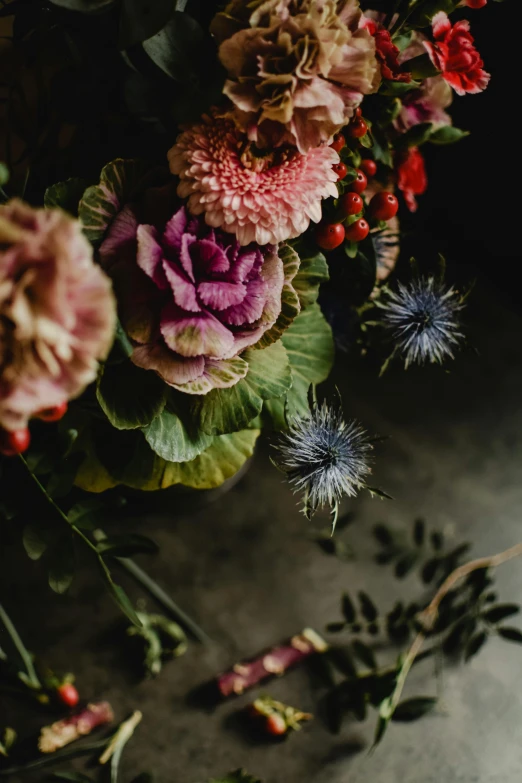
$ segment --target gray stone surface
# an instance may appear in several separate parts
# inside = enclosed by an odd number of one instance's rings
[[[269,462],[266,443],[260,447],[250,470],[237,486],[210,505],[191,512],[155,515],[131,526],[155,539],[162,549],[157,557],[139,561],[204,627],[216,642],[210,649],[193,644],[185,657],[167,664],[157,681],[137,682],[118,630],[118,613],[91,572],[81,569],[70,595],[59,597],[49,593],[41,565],[25,562],[22,553],[3,552],[0,577],[1,599],[16,618],[27,644],[57,670],[74,670],[83,696],[110,699],[120,720],[137,707],[145,717],[124,754],[121,781],[125,783],[140,771],[153,770],[159,783],[198,783],[241,766],[270,783],[516,783],[522,768],[522,647],[494,640],[469,665],[446,669],[441,684],[441,702],[435,713],[414,724],[392,725],[382,745],[370,757],[367,753],[375,715],[365,724],[347,723],[340,735],[332,737],[318,719],[283,744],[253,743],[238,729],[236,715],[246,695],[208,712],[186,701],[188,693],[223,668],[309,625],[319,630],[339,616],[339,596],[343,590],[365,589],[386,609],[398,595],[416,596],[420,588],[414,576],[399,584],[388,570],[374,564],[370,528],[380,520],[407,526],[419,514],[460,541],[471,537],[476,556],[500,551],[521,539],[522,363],[521,321],[486,290],[477,290],[469,315],[471,346],[452,367],[451,373],[394,369],[379,381],[373,366],[345,366],[341,356],[334,380],[341,390],[347,415],[358,417],[371,431],[391,437],[377,448],[374,480],[397,499],[390,503],[364,497],[352,504],[357,520],[344,534],[357,556],[346,564],[324,554],[310,539],[310,527],[296,506],[296,501]],[[315,710],[314,694],[305,670],[300,669],[266,687],[271,694],[307,710]],[[10,723],[29,733],[46,717],[0,696],[0,725]],[[508,599],[522,601],[522,564],[517,560],[498,571],[499,594]],[[422,664],[407,687],[414,694],[435,692],[429,665]],[[135,598],[140,594],[124,575],[121,580]]]

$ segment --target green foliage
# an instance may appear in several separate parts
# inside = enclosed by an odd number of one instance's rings
[[[127,160],[119,158],[105,165],[102,170],[99,184],[89,187],[84,193],[79,205],[78,215],[83,224],[84,232],[90,241],[96,243],[101,241],[109,225],[123,205],[132,199],[140,185],[148,169],[148,164],[143,161],[131,159]]]
[[[177,463],[189,462],[194,459],[209,447],[212,441],[211,437],[201,430],[193,426],[186,426],[177,414],[169,410],[165,410],[159,415],[144,430],[146,441],[155,453],[166,461]]]
[[[195,399],[192,409],[200,429],[209,436],[233,432],[246,428],[261,412],[264,400],[280,398],[291,388],[292,378],[288,355],[282,342],[280,341],[264,349],[249,349],[243,353],[242,357],[248,364],[247,376],[229,389],[214,389],[207,394]]]
[[[55,183],[47,188],[44,195],[44,206],[48,208],[58,207],[76,217],[78,216],[79,203],[86,189],[90,183],[86,180],[81,178],[75,177],[62,182]]]
[[[135,429],[149,425],[161,414],[165,406],[167,398],[167,386],[156,373],[139,368],[130,361],[130,359],[116,364],[107,364],[101,369],[97,383],[96,395],[100,406],[112,425],[117,429]]]
[[[161,615],[147,613],[138,609],[137,614],[141,622],[141,627],[131,626],[127,629],[127,635],[139,638],[143,641],[145,652],[143,664],[146,676],[153,677],[158,675],[162,668],[164,660],[170,657],[178,657],[184,654],[187,648],[187,641],[185,633],[178,624]]]
[[[9,180],[9,171],[7,167],[4,163],[0,162],[0,187],[1,187],[6,184]]]
[[[459,141],[469,135],[469,132],[450,125],[447,125],[431,133],[429,137],[429,141],[434,144],[441,145],[451,144]]]
[[[118,46],[122,49],[126,49],[155,35],[168,23],[173,11],[173,0],[156,0],[152,3],[148,0],[122,0]]]
[[[438,700],[433,697],[414,697],[400,702],[395,709],[391,719],[396,722],[409,722],[417,720],[433,710]]]
[[[302,310],[316,303],[318,298],[320,285],[329,280],[329,275],[328,266],[324,254],[303,246],[298,245],[297,248],[300,258],[300,263],[299,270],[293,281],[293,286],[298,295]]]

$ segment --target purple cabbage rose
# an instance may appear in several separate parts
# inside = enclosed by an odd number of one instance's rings
[[[170,386],[190,394],[205,394],[212,389],[231,387],[247,374],[248,364],[238,355],[247,348],[255,344],[276,321],[281,311],[281,297],[284,281],[283,263],[273,245],[260,246],[254,243],[242,247],[234,236],[206,225],[204,217],[192,217],[183,206],[165,223],[155,226],[140,222],[135,209],[128,204],[115,218],[100,249],[102,263],[112,276],[117,294],[122,324],[133,344],[132,360],[137,366],[155,371]]]

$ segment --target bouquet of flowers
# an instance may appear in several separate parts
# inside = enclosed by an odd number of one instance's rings
[[[227,4],[193,0],[12,0],[1,9],[15,64],[7,95],[10,121],[3,165],[0,216],[0,445],[3,456],[24,455],[25,466],[51,499],[73,497],[77,489],[98,493],[118,485],[152,491],[179,484],[198,489],[215,488],[234,475],[251,456],[261,429],[283,431],[278,461],[298,490],[305,490],[307,512],[367,486],[369,441],[361,429],[324,405],[309,404],[309,392],[329,376],[340,309],[356,344],[369,333],[390,346],[388,353],[408,363],[443,362],[460,344],[461,295],[439,277],[418,275],[406,283],[388,284],[400,250],[399,207],[413,212],[428,184],[421,145],[454,143],[468,134],[453,126],[448,110],[453,98],[485,90],[489,78],[462,12],[485,5],[486,0],[232,0]],[[15,460],[5,460],[4,485],[9,486]]]

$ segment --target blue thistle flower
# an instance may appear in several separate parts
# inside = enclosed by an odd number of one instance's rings
[[[304,513],[310,519],[319,507],[330,506],[335,527],[339,503],[344,495],[354,497],[362,488],[367,488],[364,477],[370,473],[369,454],[373,447],[365,431],[356,421],[345,421],[341,409],[329,407],[324,401],[321,406],[314,405],[308,416],[294,418],[289,425],[288,431],[282,434],[276,447],[279,453],[276,464],[286,475],[295,492],[304,492]]]
[[[421,278],[414,279],[408,286],[399,283],[397,292],[387,290],[384,301],[379,305],[384,311],[383,319],[385,327],[390,331],[395,344],[395,352],[399,352],[404,359],[406,369],[412,363],[422,364],[426,362],[441,363],[447,357],[454,358],[453,352],[464,337],[459,330],[459,312],[463,307],[462,300],[454,289],[432,278]]]

